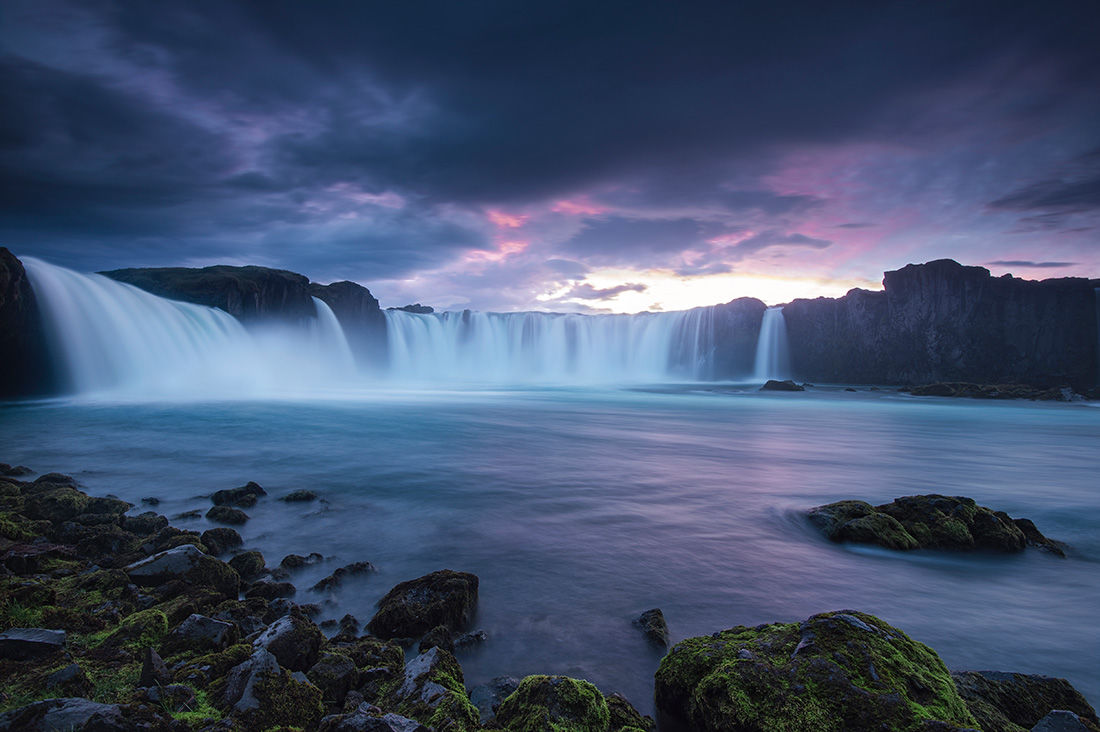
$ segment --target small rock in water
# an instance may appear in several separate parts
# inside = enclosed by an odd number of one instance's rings
[[[294,502],[310,502],[316,500],[317,496],[313,491],[304,489],[299,489],[281,497],[278,500],[289,503]]]
[[[667,624],[662,612],[659,608],[655,608],[646,611],[633,621],[635,625],[639,627],[650,641],[662,647],[667,648],[669,641],[669,634]]]
[[[457,637],[454,642],[455,647],[460,649],[478,645],[487,641],[489,637],[484,630],[478,630],[463,634]]]
[[[346,577],[375,572],[377,571],[371,563],[366,561],[359,561],[337,569],[330,575],[317,582],[311,589],[318,592],[335,590]]]
[[[258,497],[267,495],[266,491],[257,483],[250,481],[247,485],[236,488],[216,491],[211,497],[212,502],[217,506],[237,506],[247,508],[255,505]]]
[[[418,647],[418,652],[423,653],[433,647],[437,647],[447,651],[453,654],[455,646],[453,636],[450,630],[445,626],[440,625],[432,629],[423,637]]]
[[[240,535],[235,529],[220,527],[207,530],[202,533],[200,540],[215,557],[243,544],[243,540]]]
[[[216,505],[207,512],[206,518],[216,522],[234,525],[241,525],[247,522],[249,517],[243,511],[223,505]]]
[[[1038,722],[1035,726],[1031,728],[1031,732],[1093,732],[1096,728],[1087,726],[1077,714],[1067,710],[1053,710]]]
[[[250,580],[260,575],[264,572],[266,564],[263,555],[258,551],[253,550],[240,553],[233,557],[228,562],[229,566],[236,570],[243,580]]]
[[[177,514],[172,517],[173,520],[190,520],[202,518],[202,514],[201,510],[191,510],[183,512]]]
[[[323,561],[323,556],[318,553],[314,552],[306,556],[291,554],[286,556],[280,561],[280,566],[286,569],[297,569]]]
[[[804,391],[805,387],[796,383],[792,380],[768,380],[761,388],[761,390],[774,391],[784,391],[793,392]]]
[[[416,579],[401,583],[394,587],[378,603],[379,609],[368,625],[368,629],[372,634],[382,638],[393,638],[401,636],[420,636],[438,625],[444,625],[453,630],[459,630],[469,622],[477,602],[479,579],[474,574],[449,570],[441,570]]]
[[[25,466],[13,466],[6,463],[0,463],[0,476],[9,477],[19,477],[31,474],[33,471],[29,468]]]

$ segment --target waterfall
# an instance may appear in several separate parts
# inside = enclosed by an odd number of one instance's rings
[[[782,306],[768,307],[763,316],[756,352],[754,374],[754,381],[766,381],[770,379],[777,379],[781,380],[790,378],[789,346]]]
[[[77,394],[121,394],[145,397],[189,397],[266,395],[313,387],[325,387],[350,375],[353,360],[346,340],[329,306],[315,299],[317,318],[305,326],[266,326],[251,334],[238,320],[218,309],[168,300],[101,275],[82,274],[28,257],[22,260],[38,302],[50,348],[67,379],[67,390]]]
[[[391,378],[401,381],[587,383],[666,381],[670,379],[697,379],[709,377],[713,350],[713,310],[707,307],[687,311],[628,315],[589,315],[542,313],[484,313],[472,311],[416,314],[398,310],[386,311]]]
[[[716,377],[716,309],[708,307],[679,312],[614,315],[454,312],[418,314],[395,310],[385,312],[387,345],[384,365],[357,363],[340,323],[328,304],[314,297],[315,317],[297,325],[267,321],[246,326],[222,310],[169,300],[101,275],[79,273],[28,257],[23,261],[42,313],[43,324],[54,358],[68,379],[67,391],[75,394],[151,398],[263,397],[324,392],[344,393],[347,389],[382,386],[392,382],[439,386],[470,384],[608,384],[706,380]]]

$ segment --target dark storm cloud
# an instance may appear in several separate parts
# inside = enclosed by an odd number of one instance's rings
[[[1061,268],[1071,266],[1077,263],[1071,262],[1047,261],[1039,262],[1024,260],[998,260],[986,263],[992,265],[1008,267],[1043,268]]]
[[[767,232],[721,250],[730,261],[779,244],[821,248],[829,243],[796,233],[796,217],[826,207],[829,195],[775,189],[765,182],[777,159],[792,148],[885,143],[914,150],[938,144],[957,130],[1037,132],[1051,119],[1082,119],[1096,109],[1097,5],[1083,1],[1039,6],[1003,3],[804,5],[700,3],[687,8],[633,3],[332,3],[203,1],[184,3],[10,0],[0,30],[0,194],[0,240],[17,250],[63,257],[66,264],[97,269],[128,264],[163,264],[224,256],[355,278],[394,277],[462,260],[464,252],[493,244],[482,214],[486,206],[538,206],[579,193],[613,210],[555,248],[583,268],[595,263],[648,263],[743,229]],[[1051,214],[1097,205],[1097,179],[1050,178],[998,197],[991,208]],[[962,113],[944,90],[969,98],[994,69],[1004,70],[1017,97],[996,96]],[[1032,66],[1044,69],[1038,81],[1025,76]]]

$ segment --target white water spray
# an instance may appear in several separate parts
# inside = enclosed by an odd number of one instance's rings
[[[768,307],[763,316],[755,360],[754,381],[766,381],[770,379],[782,380],[790,378],[790,370],[789,347],[785,321],[782,311],[782,306]]]
[[[103,394],[149,398],[260,396],[329,386],[352,375],[353,363],[346,339],[330,308],[316,298],[317,318],[302,326],[268,326],[250,334],[238,320],[218,309],[165,299],[97,274],[82,274],[31,258],[22,259],[40,307],[51,348],[68,382],[68,390],[80,395]]]

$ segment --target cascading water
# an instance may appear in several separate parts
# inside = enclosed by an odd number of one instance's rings
[[[403,381],[601,383],[707,378],[713,347],[712,309],[702,308],[680,312],[627,315],[588,315],[541,313],[483,313],[471,311],[417,314],[396,310],[386,312],[391,378]]]
[[[754,381],[766,381],[770,379],[790,379],[790,370],[789,347],[785,321],[781,306],[767,308],[763,316],[755,360]]]
[[[350,378],[353,366],[350,348],[330,308],[315,298],[318,317],[304,327],[271,326],[250,334],[239,321],[221,310],[164,299],[98,274],[82,274],[31,258],[22,259],[40,307],[51,348],[74,394],[132,394],[149,397],[263,395],[331,385],[336,380]]]

